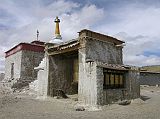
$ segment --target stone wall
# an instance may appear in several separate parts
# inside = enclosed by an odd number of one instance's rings
[[[120,100],[129,99],[133,99],[138,98],[140,97],[140,93],[139,76],[139,71],[137,70],[132,70],[126,71],[125,76],[125,86],[124,88],[114,89],[103,89],[103,81],[104,79],[103,68],[96,65],[96,62],[89,62],[85,63],[80,63],[79,82],[79,91],[78,93],[79,97],[79,101],[84,103],[86,105],[90,105],[94,106],[95,105],[99,105],[110,104],[116,102]]]
[[[96,61],[103,62],[110,64],[121,64],[123,63],[122,58],[122,47],[116,47],[113,43],[97,40],[89,38],[81,38],[80,41],[82,48],[79,49],[79,80],[78,91],[79,101],[85,103],[85,105],[100,105],[107,104],[110,102],[106,101],[106,97],[109,98],[107,95],[112,94],[114,94],[115,91],[110,91],[106,96],[103,90],[103,81],[104,77],[103,72],[103,68],[97,66]],[[114,97],[117,97],[119,95],[114,95]],[[116,91],[117,93],[119,92],[117,91]],[[114,100],[115,99],[111,100],[114,101]],[[112,96],[111,99],[113,98]]]
[[[103,103],[106,104],[110,104],[120,100],[128,99],[132,99],[139,98],[140,96],[140,92],[139,77],[139,73],[138,69],[134,69],[136,70],[130,70],[126,71],[125,76],[125,86],[124,88],[114,89],[104,89],[103,92],[103,98],[104,96]]]
[[[91,59],[89,60],[104,62],[110,64],[123,64],[122,57],[122,47],[118,47],[112,43],[98,40],[90,39],[86,39],[86,46],[85,44],[86,50],[86,59]]]
[[[96,40],[84,38],[83,37],[80,41],[82,47],[83,48],[79,49],[79,76],[78,95],[78,100],[86,105],[92,105],[92,106],[96,105],[100,105],[104,103],[103,96],[103,78],[104,80],[103,72],[103,68],[99,67],[97,67],[96,62],[97,61],[99,61],[107,63],[112,63],[121,64],[122,62],[122,49],[117,49],[112,43]]]
[[[83,103],[85,105],[93,105],[91,106],[102,105],[103,103],[103,78],[104,80],[103,72],[103,68],[101,67],[97,67],[97,65],[95,61],[87,61],[86,58],[86,47],[82,47],[84,48],[79,49],[79,75],[78,94],[78,98],[79,102]]]
[[[140,85],[150,85],[151,86],[160,85],[160,73],[148,72],[140,72]]]
[[[38,71],[34,70],[34,66],[35,67],[39,66],[40,63],[44,57],[44,53],[43,52],[39,52],[29,51],[24,50],[22,51],[21,62],[21,79],[26,80],[35,80],[37,77],[37,72]]]
[[[122,89],[103,90],[103,79],[104,81],[103,67],[98,66],[97,61],[109,64],[123,64],[122,55],[122,46],[118,47],[113,43],[101,40],[97,40],[93,38],[84,37],[80,37],[79,39],[80,45],[81,46],[78,50],[79,71],[78,92],[78,98],[79,102],[81,102],[85,105],[90,105],[95,106],[99,105],[108,104],[116,101],[122,99],[129,99],[136,98],[140,96],[139,79],[139,74],[137,69],[131,69],[127,72],[126,73],[126,80],[125,85],[126,87]],[[71,74],[73,73],[71,67],[69,66],[73,63],[72,62],[71,58],[66,57],[61,54],[57,54],[59,55],[49,56],[49,67],[48,72],[49,70],[48,89],[48,95],[51,96],[55,96],[57,91],[55,90],[60,89],[64,91],[68,94],[73,91],[72,85],[72,80]]]
[[[129,94],[129,98],[132,99],[139,98],[140,96],[140,74],[139,69],[135,67],[131,67],[131,68],[128,72],[126,76],[126,79],[128,79],[128,84],[125,85],[129,85],[128,86],[127,90],[129,91],[128,94]]]
[[[82,47],[84,48],[79,49],[79,87],[78,94],[79,98],[78,98],[80,102],[84,103],[86,105],[93,105],[91,106],[97,105],[101,105],[113,103],[119,100],[130,99],[134,99],[140,97],[140,93],[139,76],[139,70],[136,68],[132,68],[125,72],[125,86],[124,88],[116,89],[103,89],[103,79],[104,81],[103,67],[99,67],[96,63],[96,61],[86,60],[86,47]]]
[[[18,52],[15,52],[17,53],[11,55],[7,57],[6,56],[5,63],[5,80],[14,88],[20,88],[24,86],[28,85],[28,82],[29,83],[37,78],[37,71],[33,69],[35,68],[33,67],[37,67],[43,58],[44,57],[44,53],[43,52],[39,52],[29,51],[22,50]],[[13,78],[11,75],[11,69],[13,62],[14,64],[13,73],[14,71]]]

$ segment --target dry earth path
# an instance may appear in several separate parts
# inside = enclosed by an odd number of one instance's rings
[[[37,99],[33,96],[29,95],[21,94],[0,95],[0,119],[160,119],[160,88],[158,87],[141,87],[141,93],[143,101],[139,99],[138,100],[134,100],[130,105],[125,106],[121,106],[117,104],[109,105],[111,106],[106,106],[102,107],[102,110],[98,111],[76,111],[74,110],[74,106],[77,102],[70,99],[58,99],[48,98],[48,99],[44,101],[44,100]]]

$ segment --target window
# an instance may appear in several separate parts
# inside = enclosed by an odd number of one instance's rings
[[[14,63],[11,63],[11,78],[14,78]]]
[[[124,76],[125,72],[124,71],[114,70],[104,70],[104,81],[103,85],[104,89],[113,89],[120,88],[124,88],[124,84],[125,78]]]

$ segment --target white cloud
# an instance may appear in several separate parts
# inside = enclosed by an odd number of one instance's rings
[[[103,9],[99,9],[94,5],[87,5],[85,6],[81,9],[78,11],[72,13],[74,14],[63,14],[62,17],[62,21],[61,25],[62,31],[62,35],[64,36],[64,40],[69,40],[73,38],[77,37],[77,32],[78,32],[82,29],[89,28],[95,24],[103,19],[104,13]]]
[[[41,41],[45,41],[47,42],[53,38],[55,25],[54,20],[55,16],[59,16],[61,20],[60,27],[61,33],[64,41],[65,40],[69,40],[77,37],[77,32],[82,29],[85,28],[89,28],[93,25],[97,23],[99,21],[103,19],[104,13],[103,9],[98,9],[95,5],[89,4],[91,5],[82,6],[79,4],[74,2],[62,0],[55,1],[47,5],[43,5],[43,1],[39,0],[35,0],[32,4],[28,2],[24,3],[22,1],[18,2],[14,2],[9,0],[3,1],[0,7],[0,9],[3,9],[4,13],[8,13],[6,17],[11,20],[2,23],[7,26],[7,30],[1,30],[0,34],[1,36],[0,41],[0,45],[3,49],[0,53],[3,58],[3,52],[14,46],[21,42],[30,42],[34,40],[36,40],[36,30],[38,29],[40,33],[39,38]],[[0,21],[4,21],[7,19],[0,18]],[[1,66],[5,64],[0,64]],[[13,20],[12,22],[10,21]]]
[[[127,43],[125,43],[126,45],[123,50],[124,60],[124,64],[135,65],[139,66],[150,65],[155,65],[160,64],[160,57],[155,55],[149,55],[151,54],[146,55],[145,53],[146,51],[150,51],[157,52],[157,51],[160,47],[159,46],[160,43],[159,38],[148,36],[141,36],[143,35],[135,36],[129,36],[127,33],[123,32],[124,33],[119,33],[114,36],[125,41]]]
[[[159,36],[160,27],[157,26],[160,26],[160,21],[159,23],[160,15],[160,8],[158,7],[149,6],[145,7],[139,7],[141,8],[131,5],[127,5],[121,8],[118,8],[113,12],[111,17],[113,17],[115,21],[115,22],[110,23],[110,21],[107,21],[107,17],[106,19],[106,23],[102,25],[99,29],[103,31],[108,32],[112,34],[114,34],[120,32],[125,32],[130,35],[133,36],[139,35],[150,36]]]
[[[120,38],[118,39],[123,40],[127,43],[123,50],[124,52],[124,63],[127,64],[142,66],[143,65],[151,65],[155,64],[160,65],[160,53],[156,55],[156,54],[151,55],[147,56],[143,52],[149,51],[158,53],[158,50],[160,50],[160,45],[159,47],[160,41],[159,35],[160,27],[160,21],[159,23],[160,15],[160,9],[159,7],[149,6],[148,4],[147,8],[144,4],[145,7],[138,7],[134,4],[135,5],[128,5],[115,9],[113,13],[110,13],[111,17],[116,21],[111,22],[106,16],[106,22],[99,27],[97,27],[98,31],[102,32],[106,34],[110,34],[112,35],[116,34],[115,37]]]
[[[152,55],[154,56],[147,56],[149,57],[142,55],[137,55],[139,56],[133,55],[125,55],[124,58],[125,59],[124,62],[126,64],[140,66],[155,65],[156,65],[160,64],[160,57],[156,56]]]
[[[144,56],[144,51],[153,51],[160,50],[159,46],[160,42],[159,38],[160,24],[159,20],[160,18],[160,8],[152,6],[142,7],[136,7],[136,4],[128,4],[121,7],[111,8],[110,7],[110,11],[107,11],[103,8],[97,8],[97,6],[92,4],[86,4],[86,5],[66,0],[58,0],[51,2],[48,5],[43,3],[47,1],[39,0],[35,0],[29,3],[28,0],[18,0],[14,1],[8,0],[0,0],[0,31],[0,55],[1,59],[0,70],[4,69],[4,51],[5,51],[21,42],[30,42],[36,39],[36,30],[38,29],[40,33],[39,39],[42,41],[48,41],[53,38],[55,23],[54,25],[54,20],[55,16],[59,16],[61,20],[60,27],[61,33],[64,40],[69,40],[78,37],[77,32],[82,29],[86,28],[106,34],[114,35],[121,40],[123,40],[126,42],[126,46],[124,48],[124,63],[127,64],[142,66],[140,65],[147,65],[160,64],[160,57],[155,55]],[[1,30],[1,25],[7,27]]]

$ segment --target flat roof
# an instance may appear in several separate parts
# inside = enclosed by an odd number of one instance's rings
[[[118,39],[111,36],[110,36],[96,32],[86,29],[81,30],[80,32],[78,32],[80,37],[89,37],[94,38],[100,40],[107,41],[113,43],[117,45],[125,43],[124,41]]]
[[[50,55],[54,55],[63,53],[73,51],[78,49],[79,47],[79,41],[76,39],[71,40],[66,42],[60,43],[62,44],[55,45],[50,43],[46,43],[47,47],[47,51],[49,54]]]
[[[32,43],[20,43],[12,48],[5,52],[6,56],[5,54],[5,58],[18,52],[22,50],[25,50],[37,52],[44,52],[44,47],[45,46],[34,43],[30,42]]]

